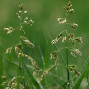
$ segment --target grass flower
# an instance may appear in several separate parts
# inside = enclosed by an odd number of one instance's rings
[[[12,47],[11,47],[7,49],[5,53],[7,54],[12,52]]]
[[[10,34],[15,30],[11,27],[7,28],[4,28],[5,31],[7,31],[7,34]]]

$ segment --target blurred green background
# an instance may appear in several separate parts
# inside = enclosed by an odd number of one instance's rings
[[[54,61],[50,60],[50,52],[56,48],[51,45],[51,40],[55,38],[61,31],[66,29],[66,26],[60,25],[58,24],[57,19],[59,17],[63,17],[65,16],[65,12],[63,8],[64,5],[68,3],[68,0],[22,0],[0,0],[0,66],[2,66],[0,70],[1,72],[2,70],[4,74],[10,77],[11,76],[16,76],[16,67],[11,64],[9,66],[9,62],[5,60],[9,60],[17,63],[17,58],[15,53],[13,51],[11,55],[5,55],[5,50],[9,47],[10,47],[14,44],[18,43],[18,33],[14,33],[11,35],[7,35],[5,31],[4,30],[5,27],[11,26],[15,28],[18,26],[18,20],[16,15],[16,11],[17,13],[19,9],[18,6],[20,3],[24,3],[24,9],[28,11],[27,17],[28,16],[31,20],[32,18],[35,22],[32,27],[28,27],[24,30],[26,30],[26,36],[35,44],[35,48],[27,50],[29,49],[25,47],[24,52],[32,56],[38,63],[41,69],[42,67],[43,69],[43,64],[42,60],[46,61],[45,62],[45,68],[47,68],[51,65],[54,64]],[[75,13],[72,14],[68,16],[69,21],[77,23],[80,26],[76,29],[77,30],[72,32],[74,32],[76,36],[80,36],[83,37],[83,43],[78,46],[77,46],[81,51],[84,54],[80,57],[74,58],[69,54],[69,59],[70,63],[68,64],[75,64],[79,67],[76,68],[81,72],[85,62],[89,56],[89,40],[88,42],[89,36],[89,1],[87,0],[71,0],[73,5],[74,10],[75,8]],[[56,71],[53,71],[53,74],[49,76],[48,74],[47,79],[47,86],[48,88],[54,85],[57,85],[60,81],[61,83],[66,81],[66,76],[65,72],[66,72],[65,68],[61,66],[60,65]],[[87,89],[86,86],[87,85],[82,85],[81,84],[80,89]],[[63,46],[60,41],[57,48],[61,48]],[[72,29],[68,26],[67,27],[70,33]],[[62,53],[63,57],[64,56],[66,62],[65,53]],[[59,57],[60,61],[60,64],[63,64],[61,59]],[[86,79],[83,81],[86,82]],[[3,67],[3,71],[2,69]],[[81,88],[82,87],[84,88]]]

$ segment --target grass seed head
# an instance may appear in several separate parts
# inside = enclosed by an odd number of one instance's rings
[[[7,28],[4,28],[5,31],[7,31],[7,34],[10,34],[15,30],[11,27]]]
[[[2,82],[1,86],[2,85],[3,86],[7,85],[7,82]]]
[[[74,39],[76,40],[76,41],[80,43],[83,43],[82,38],[83,37],[78,37]]]
[[[66,19],[58,18],[57,17],[57,22],[58,20],[59,24],[64,24],[68,21]]]
[[[66,42],[66,37],[67,36],[63,37],[62,41],[63,43]]]
[[[71,8],[72,6],[72,4],[70,0],[68,3],[68,7]]]
[[[32,26],[34,22],[32,19],[30,21],[29,19],[28,25]]]
[[[57,58],[57,51],[52,51],[50,55],[50,59],[54,59]]]
[[[78,26],[78,24],[74,23],[70,26],[74,29],[76,29]]]
[[[8,79],[5,77],[7,76],[2,75],[1,78],[4,80]]]
[[[5,53],[7,54],[12,52],[12,47],[11,47],[7,49]]]
[[[69,13],[73,13],[74,11],[74,9],[70,9],[69,12]]]
[[[41,80],[48,74],[50,74],[48,73],[52,71],[52,70],[55,66],[56,65],[52,65],[52,66],[43,72],[41,76]]]
[[[24,14],[28,13],[26,12],[28,11],[24,11]]]
[[[75,57],[76,57],[76,53],[77,54],[80,56],[82,56],[82,54],[80,50],[79,49],[75,49],[75,48],[71,51],[71,55]]]
[[[23,10],[23,4],[20,4],[19,7],[20,10]]]

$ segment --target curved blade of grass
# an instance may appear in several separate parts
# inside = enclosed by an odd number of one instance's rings
[[[86,61],[85,61],[82,71],[83,74],[83,72],[86,67],[86,66],[89,62],[89,56],[88,56]]]
[[[5,60],[3,60],[7,62],[7,63],[16,67],[19,67],[17,64],[11,61],[5,57],[4,56]]]
[[[72,89],[79,89],[80,83],[81,85],[82,80],[84,77],[86,73],[89,68],[89,63],[88,63],[84,71],[81,76]]]
[[[37,81],[34,77],[29,70],[25,64],[24,66],[26,71],[31,79],[31,80],[34,84],[35,86],[36,84],[36,89],[43,89],[43,86],[38,82]]]

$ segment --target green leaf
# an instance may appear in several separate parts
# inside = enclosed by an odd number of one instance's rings
[[[81,76],[72,89],[79,89],[80,83],[81,85],[82,80],[84,77],[86,73],[89,68],[89,63],[88,63],[84,71]]]

